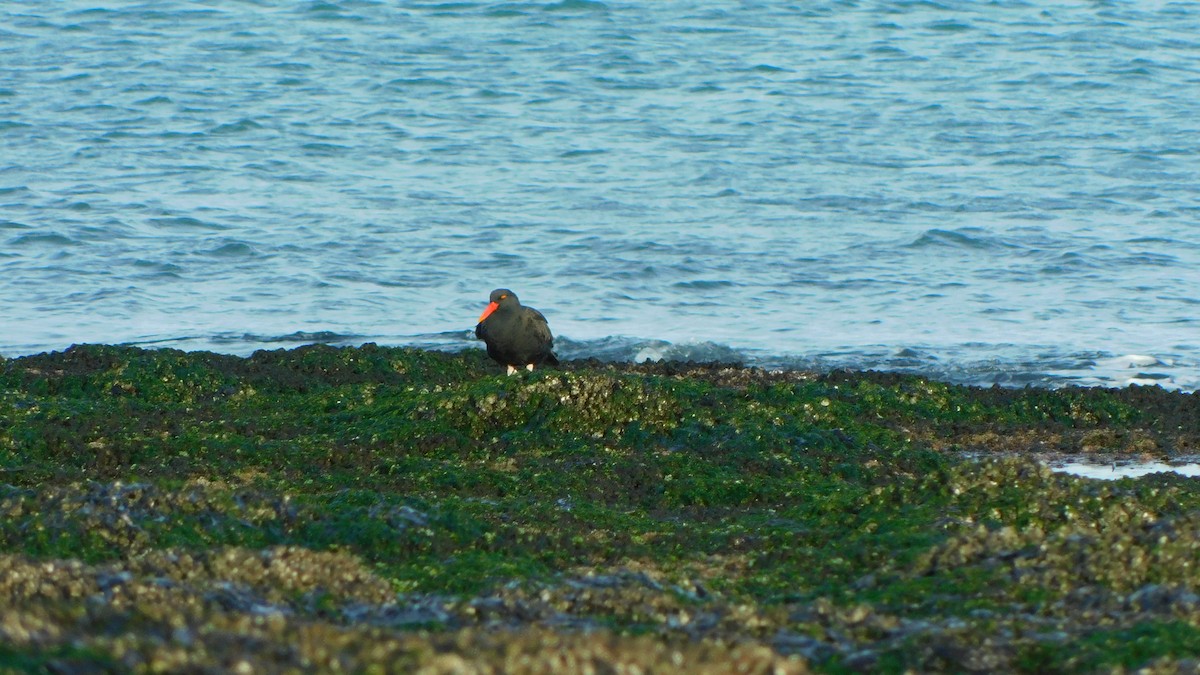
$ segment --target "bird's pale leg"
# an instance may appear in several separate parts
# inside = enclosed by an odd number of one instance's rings
[[[507,375],[510,376],[516,373],[517,369],[513,366],[511,365],[507,365]]]
[[[534,369],[534,364],[530,363],[532,364],[527,364],[526,369],[530,372],[532,372]]]

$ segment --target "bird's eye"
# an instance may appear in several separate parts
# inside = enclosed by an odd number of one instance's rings
[[[507,298],[508,297],[505,293],[504,295],[501,295],[500,298],[502,300]]]

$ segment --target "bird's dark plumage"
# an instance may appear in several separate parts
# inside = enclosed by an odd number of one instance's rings
[[[489,303],[476,326],[476,337],[485,341],[488,355],[502,365],[507,366],[509,374],[522,367],[532,370],[534,366],[543,364],[558,365],[558,361],[552,350],[553,337],[545,317],[536,309],[522,305],[515,294],[507,289],[496,289],[490,294]]]

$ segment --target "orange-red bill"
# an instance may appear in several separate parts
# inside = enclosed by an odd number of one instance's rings
[[[499,306],[497,302],[491,302],[485,309],[479,318],[477,322],[482,322],[492,313],[496,310]]]

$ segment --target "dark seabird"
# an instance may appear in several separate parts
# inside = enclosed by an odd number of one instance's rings
[[[485,341],[488,355],[500,364],[506,366],[509,376],[523,366],[532,372],[535,365],[543,364],[558,365],[558,361],[552,350],[553,338],[546,319],[538,310],[522,305],[514,293],[507,289],[497,289],[491,292],[488,305],[480,317],[475,330],[476,337]]]

